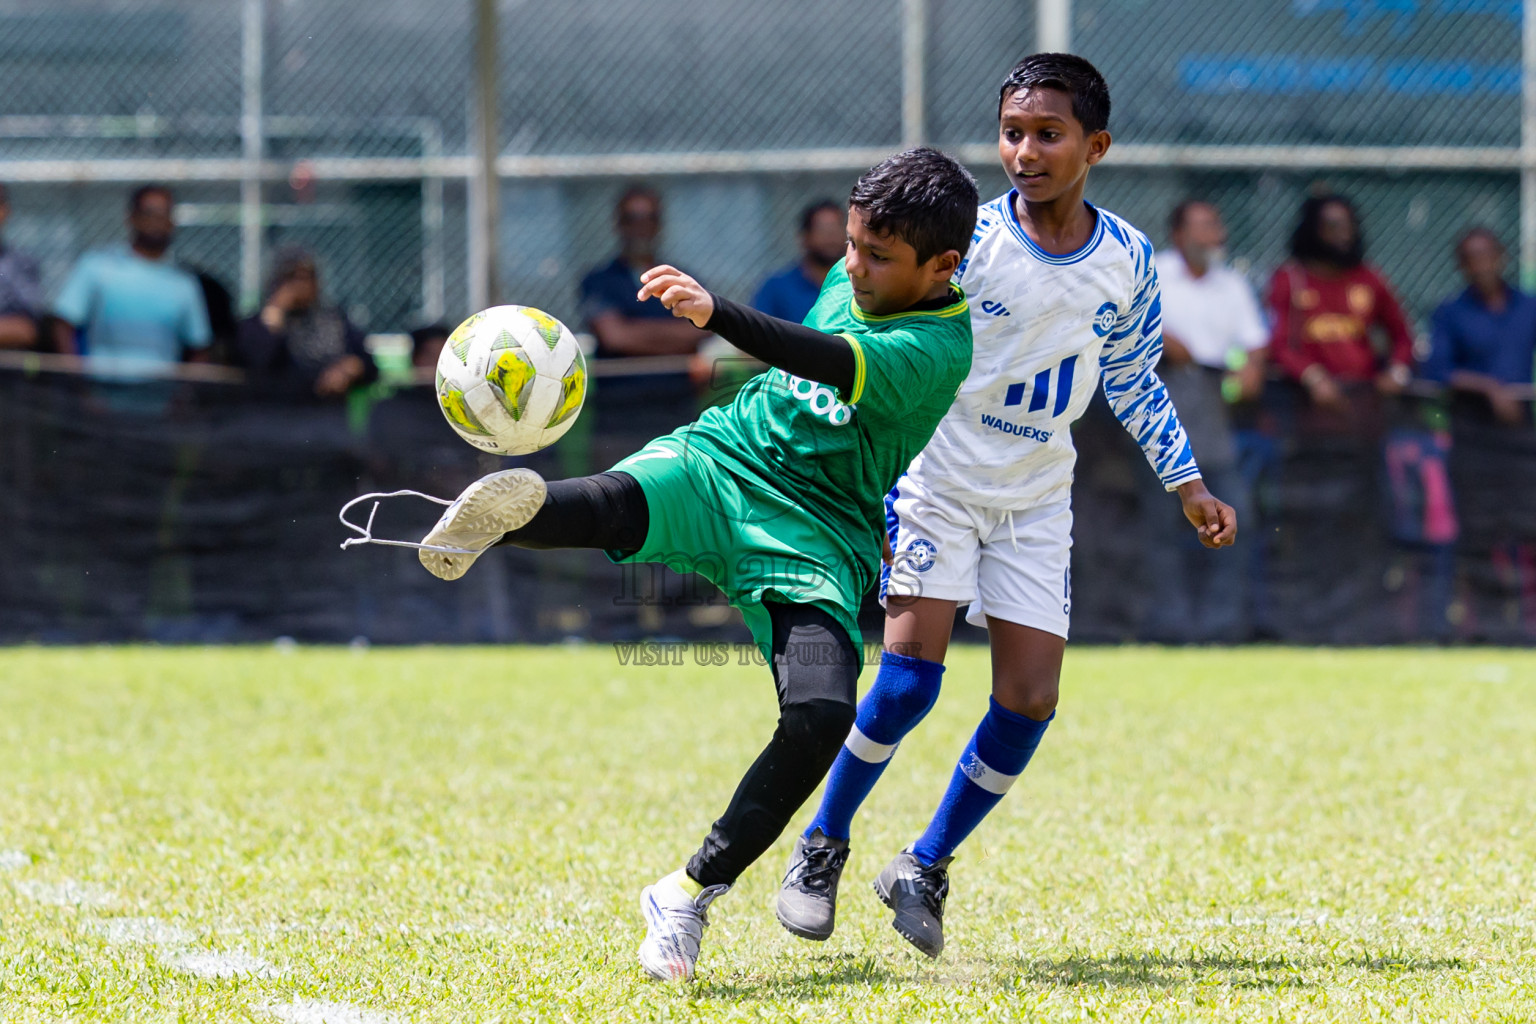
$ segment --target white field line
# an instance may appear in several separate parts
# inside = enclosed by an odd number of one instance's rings
[[[1510,670],[1507,664],[1487,662],[1481,663],[1474,667],[1472,675],[1475,681],[1488,683],[1499,684],[1508,682],[1510,677]]]
[[[1468,914],[1390,915],[1331,914],[1326,911],[1310,914],[1262,914],[1234,913],[1229,916],[1214,916],[1187,920],[1190,925],[1203,930],[1227,928],[1274,929],[1323,928],[1352,932],[1368,929],[1409,929],[1438,931],[1453,927],[1480,928],[1493,927],[1536,928],[1536,914],[1522,912],[1490,915],[1475,913]]]
[[[538,936],[550,931],[575,930],[578,926],[551,922],[548,926],[515,927],[500,923],[464,921],[435,923],[428,925],[403,925],[391,926],[336,922],[307,923],[295,921],[287,921],[256,925],[223,925],[212,930],[214,934],[233,937],[256,936],[266,937],[288,935],[407,935],[419,937],[438,937],[451,935],[520,937],[525,935]]]
[[[238,950],[229,952],[179,952],[169,960],[172,966],[185,973],[205,979],[275,979],[285,972],[266,961]],[[399,1024],[399,1018],[342,1002],[302,999],[287,1003],[265,1005],[260,1008],[286,1024]],[[89,927],[112,944],[144,944],[172,949],[186,946],[193,938],[187,931],[152,917],[119,917],[93,921]],[[56,883],[28,880],[15,883],[16,889],[31,900],[51,905],[77,907],[105,907],[116,901],[116,894],[100,886],[68,880]],[[32,858],[22,850],[0,850],[0,871],[16,870],[31,866]],[[450,933],[481,933],[501,930],[466,923],[447,926]],[[269,926],[258,931],[269,932],[307,929],[287,926]],[[253,929],[223,928],[220,933],[244,933]]]
[[[121,917],[104,919],[91,922],[91,930],[102,936],[112,945],[142,944],[166,947],[178,947],[190,944],[193,936],[185,930],[152,917]]]
[[[398,1018],[391,1015],[372,1012],[348,1003],[302,999],[283,1004],[267,1004],[261,1009],[287,1024],[398,1024]]]
[[[176,956],[169,962],[181,972],[207,979],[256,978],[269,979],[280,977],[282,972],[266,961],[240,951],[233,951],[226,953],[211,952],[183,953]]]
[[[102,887],[89,883],[79,883],[72,880],[66,880],[59,883],[49,883],[38,881],[23,881],[15,883],[17,889],[24,895],[37,902],[58,906],[76,906],[105,907],[116,901],[116,894]]]

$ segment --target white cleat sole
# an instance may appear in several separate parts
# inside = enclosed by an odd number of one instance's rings
[[[427,545],[462,548],[474,552],[467,555],[425,550],[418,551],[420,563],[435,576],[444,580],[456,580],[464,575],[481,553],[497,542],[506,533],[526,525],[542,507],[548,490],[544,480],[531,469],[517,468],[491,474],[470,485],[448,509],[422,542]]]

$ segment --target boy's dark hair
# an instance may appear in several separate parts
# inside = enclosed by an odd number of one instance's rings
[[[1038,53],[1026,57],[1013,67],[1001,87],[999,95],[999,118],[1008,97],[1021,90],[1043,87],[1057,89],[1070,95],[1073,115],[1088,133],[1107,130],[1111,107],[1109,89],[1102,75],[1089,61],[1076,55],[1059,53]]]
[[[835,212],[840,218],[844,212],[843,207],[832,199],[822,199],[806,207],[802,212],[800,219],[800,234],[809,232],[818,213],[829,210]]]
[[[1318,262],[1346,269],[1358,266],[1364,261],[1364,236],[1359,215],[1353,203],[1342,195],[1329,193],[1311,196],[1302,203],[1297,225],[1290,239],[1290,254],[1294,259],[1304,262]],[[1325,208],[1335,204],[1342,206],[1349,214],[1355,228],[1354,243],[1348,252],[1341,252],[1323,242],[1320,236],[1321,217]]]
[[[164,197],[168,203],[174,204],[174,197],[169,187],[158,184],[146,184],[135,189],[129,196],[128,208],[129,214],[135,214],[141,211],[144,201],[151,195],[159,195]]]
[[[958,161],[931,147],[918,147],[889,157],[860,177],[850,193],[849,205],[860,210],[868,227],[875,232],[892,235],[913,246],[919,264],[952,249],[965,256],[975,228],[979,196],[975,179]]]

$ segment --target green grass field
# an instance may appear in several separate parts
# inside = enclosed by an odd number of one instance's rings
[[[836,937],[819,946],[790,938],[773,920],[772,898],[788,847],[784,840],[715,907],[696,984],[660,987],[643,980],[634,961],[640,887],[684,861],[771,729],[774,707],[764,668],[624,668],[606,647],[484,650],[12,650],[0,653],[0,1021],[427,1022],[550,1020],[1533,1021],[1536,1006],[1536,654],[1500,651],[1390,652],[1075,650],[1069,653],[1062,710],[1030,770],[956,860],[944,959],[928,963],[896,936],[866,882],[924,824],[985,701],[984,651],[957,651],[938,707],[901,750],[857,824]]]

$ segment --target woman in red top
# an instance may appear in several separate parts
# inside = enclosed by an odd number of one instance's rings
[[[1383,394],[1398,394],[1411,377],[1413,340],[1405,317],[1388,283],[1363,258],[1363,239],[1352,203],[1337,194],[1307,198],[1290,244],[1292,258],[1276,270],[1271,282],[1270,299],[1273,327],[1270,346],[1271,359],[1290,377],[1300,382],[1317,406],[1341,411],[1349,405],[1342,385],[1372,381]],[[1384,333],[1390,352],[1384,360],[1372,343],[1372,328]]]

